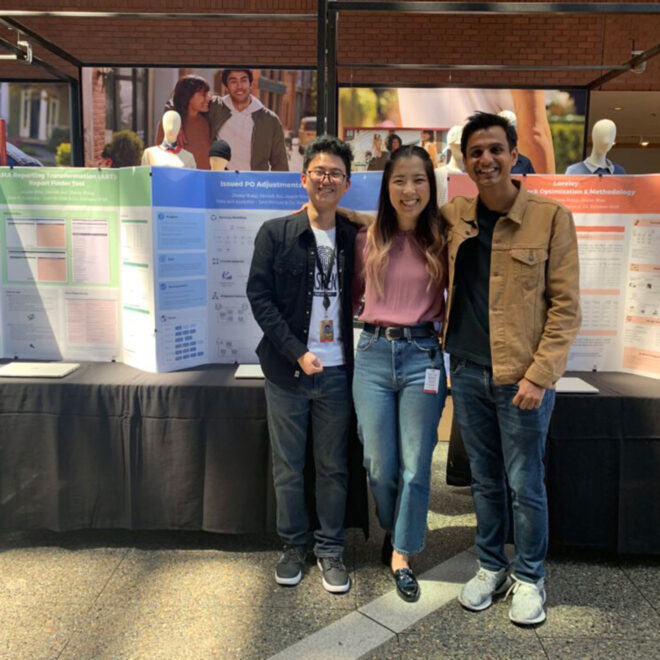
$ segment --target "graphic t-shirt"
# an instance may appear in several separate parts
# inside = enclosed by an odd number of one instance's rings
[[[323,277],[317,262],[315,267],[313,300],[308,340],[308,350],[315,354],[326,367],[344,365],[342,341],[340,334],[340,303],[338,282],[335,228],[328,230],[322,230],[312,227],[315,237],[318,255],[325,274],[330,270],[330,274],[326,291],[330,304],[326,312],[323,305],[324,294]]]

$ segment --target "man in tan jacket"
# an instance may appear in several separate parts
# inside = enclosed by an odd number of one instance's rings
[[[470,117],[462,132],[461,149],[467,173],[478,187],[478,198],[456,197],[441,210],[449,226],[449,288],[444,344],[451,357],[451,384],[454,408],[471,467],[473,496],[477,522],[476,546],[481,568],[463,588],[458,601],[469,610],[480,611],[490,606],[494,595],[514,591],[509,617],[517,624],[535,624],[545,620],[544,562],[548,540],[548,520],[543,461],[547,432],[555,398],[554,385],[565,369],[569,349],[580,325],[578,257],[576,235],[571,212],[553,200],[530,194],[509,176],[517,157],[515,128],[498,115],[479,113]],[[504,548],[512,522],[515,552],[511,573]],[[512,499],[513,521],[509,521],[508,491]]]

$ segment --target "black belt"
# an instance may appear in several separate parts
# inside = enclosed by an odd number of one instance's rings
[[[364,322],[364,331],[386,339],[390,341],[402,339],[409,340],[419,338],[437,337],[438,334],[432,323],[427,323],[422,325],[412,326],[394,326],[386,327]]]

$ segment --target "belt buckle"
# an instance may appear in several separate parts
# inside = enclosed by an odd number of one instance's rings
[[[397,328],[395,327],[386,327],[385,330],[385,336],[386,340],[391,341],[395,340],[397,338],[395,335]]]

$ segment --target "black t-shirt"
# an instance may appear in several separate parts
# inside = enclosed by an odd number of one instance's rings
[[[456,357],[465,358],[485,366],[492,366],[489,333],[489,286],[492,238],[495,224],[504,213],[488,209],[479,199],[477,209],[478,235],[466,240],[461,244],[456,257],[453,299],[447,335],[446,351]]]

